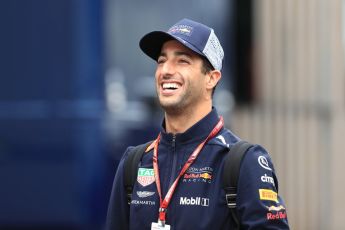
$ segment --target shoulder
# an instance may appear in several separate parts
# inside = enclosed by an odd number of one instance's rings
[[[259,145],[253,145],[247,152],[247,153],[243,159],[240,170],[238,185],[238,210],[244,224],[254,227],[260,227],[260,229],[265,229],[269,226],[273,228],[273,226],[279,229],[288,229],[287,217],[285,210],[285,204],[278,192],[278,181],[270,154],[266,149]],[[278,214],[278,218],[273,221],[272,216],[276,217]],[[261,218],[251,218],[254,216],[261,216]]]
[[[129,146],[124,153],[122,157],[122,159],[128,158],[128,156],[137,153],[143,153],[151,151],[153,148],[154,140],[152,140],[145,143],[141,144],[140,144],[136,146]]]
[[[263,172],[268,171],[274,171],[274,168],[272,160],[270,155],[266,149],[260,145],[256,144],[252,144],[254,145],[250,148],[249,148],[247,153],[243,160],[243,167],[249,167],[255,169],[255,168],[259,171]]]
[[[263,188],[270,189],[276,192],[278,191],[278,182],[275,171],[272,159],[270,155],[266,149],[260,145],[256,144],[249,148],[241,163],[239,178],[239,186],[246,188],[245,191],[250,187],[257,189],[261,189]]]
[[[149,142],[147,143],[142,144],[135,146],[128,146],[126,150],[124,152],[120,160],[119,167],[123,167],[122,165],[124,164],[131,155],[131,157],[137,152],[142,151],[144,152],[149,144]]]
[[[218,145],[226,148],[229,149],[230,147],[231,146],[240,140],[240,138],[238,137],[233,133],[229,130],[224,128],[212,139],[209,142],[210,145]]]

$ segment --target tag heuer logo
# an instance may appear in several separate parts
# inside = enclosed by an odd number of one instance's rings
[[[139,168],[138,170],[137,179],[138,183],[142,185],[143,186],[147,186],[151,184],[155,181],[154,174],[154,170],[152,169],[143,168]]]

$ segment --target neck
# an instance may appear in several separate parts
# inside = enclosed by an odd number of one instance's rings
[[[166,132],[175,134],[178,133],[183,133],[203,118],[209,113],[210,113],[212,109],[212,105],[198,109],[194,109],[190,111],[183,110],[181,113],[170,113],[166,111],[165,114],[165,124]]]

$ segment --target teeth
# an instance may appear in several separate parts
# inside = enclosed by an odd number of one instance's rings
[[[163,85],[163,89],[177,89],[178,88],[178,84],[174,83],[164,83]]]

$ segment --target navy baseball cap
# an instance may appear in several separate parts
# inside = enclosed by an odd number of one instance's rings
[[[207,59],[216,70],[222,70],[222,61],[224,56],[224,52],[220,43],[212,28],[200,23],[193,21],[189,19],[182,19],[170,28],[167,32],[161,31],[154,31],[147,34],[140,40],[139,45],[143,52],[153,59],[157,61],[161,51],[163,44],[167,41],[174,39],[180,42],[187,47],[197,53],[207,58]]]

